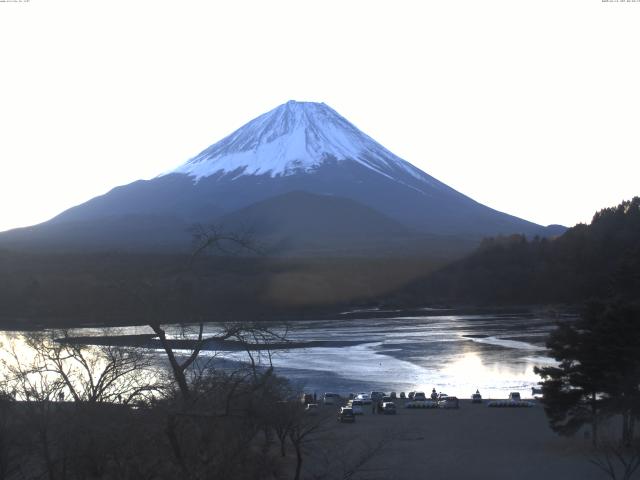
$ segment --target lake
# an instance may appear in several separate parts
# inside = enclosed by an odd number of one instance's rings
[[[547,356],[544,344],[549,333],[555,328],[557,319],[530,314],[464,315],[431,315],[420,316],[318,321],[297,322],[288,337],[297,341],[363,341],[367,343],[332,348],[322,347],[276,352],[273,360],[276,372],[290,379],[293,384],[306,391],[319,393],[329,391],[343,394],[371,390],[407,392],[412,390],[430,392],[433,387],[439,392],[466,398],[479,389],[485,398],[506,398],[511,391],[519,391],[523,397],[531,397],[531,386],[537,386],[540,379],[533,371],[534,366],[549,365],[555,363]],[[243,355],[235,353],[225,356],[239,360]]]
[[[287,338],[300,342],[326,342],[323,346],[274,352],[273,361],[276,373],[286,377],[301,391],[322,393],[328,391],[344,394],[375,390],[400,392],[423,391],[429,394],[432,389],[462,398],[467,398],[478,389],[485,398],[506,398],[511,391],[518,391],[524,398],[531,397],[531,388],[541,380],[533,371],[534,366],[549,365],[555,363],[547,356],[544,344],[548,334],[554,329],[558,319],[530,313],[510,314],[455,315],[430,312],[416,316],[402,316],[391,311],[387,318],[358,318],[293,322]],[[233,368],[236,362],[246,360],[246,354],[239,352],[223,352],[217,354],[225,368]],[[149,327],[127,327],[118,330],[119,334],[151,333]],[[103,329],[75,329],[72,335],[93,335],[104,334]],[[207,324],[205,333],[214,334],[220,330],[220,325]],[[16,336],[16,332],[3,332],[4,341]],[[204,350],[201,355],[213,355]],[[335,342],[338,346],[325,346]]]

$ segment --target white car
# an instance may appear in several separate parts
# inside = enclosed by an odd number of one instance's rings
[[[372,403],[371,398],[368,393],[359,393],[355,398],[355,400],[361,401],[363,405],[371,404]]]

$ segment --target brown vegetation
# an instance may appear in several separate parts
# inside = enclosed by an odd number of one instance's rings
[[[190,256],[142,255],[118,253],[73,255],[57,254],[20,254],[13,252],[0,252],[0,324],[9,328],[67,327],[90,324],[107,325],[147,324],[150,317],[161,322],[199,321],[204,318],[220,320],[268,319],[279,316],[307,318],[342,309],[350,305],[377,301],[378,296],[401,286],[420,275],[441,265],[442,260],[381,258],[375,259],[321,259],[201,256],[193,265]]]

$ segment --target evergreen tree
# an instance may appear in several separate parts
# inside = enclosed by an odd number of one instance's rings
[[[542,376],[543,404],[553,430],[564,435],[570,435],[586,424],[591,424],[594,444],[597,442],[597,425],[602,418],[617,414],[621,415],[623,420],[622,439],[625,444],[630,443],[634,433],[634,422],[640,414],[640,308],[631,305],[591,303],[577,323],[561,325],[550,337],[547,344],[551,354],[560,364],[556,367],[535,368],[536,373]]]

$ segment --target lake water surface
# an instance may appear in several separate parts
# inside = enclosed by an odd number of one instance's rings
[[[541,380],[533,371],[534,366],[550,365],[554,361],[547,356],[544,345],[547,336],[555,327],[557,320],[533,314],[457,315],[441,315],[431,312],[422,316],[395,316],[391,314],[386,318],[343,319],[294,322],[287,338],[296,341],[334,341],[363,342],[354,345],[295,349],[275,352],[273,358],[276,373],[286,377],[300,390],[320,393],[330,391],[344,394],[373,390],[407,392],[412,390],[429,392],[433,389],[466,399],[478,388],[485,398],[506,398],[510,391],[519,391],[523,397],[531,397],[531,388]],[[246,359],[243,353],[226,352],[218,355],[227,366]],[[149,327],[128,327],[119,330],[120,334],[151,333]],[[78,335],[105,333],[98,329],[80,329],[72,333]],[[214,333],[221,328],[215,324],[208,324],[205,332]],[[4,332],[4,342],[16,333]],[[212,352],[201,352],[208,356]]]
[[[531,397],[531,387],[536,386],[541,379],[533,372],[533,367],[553,364],[553,360],[548,357],[544,345],[549,332],[555,328],[557,320],[529,314],[515,315],[439,315],[298,322],[288,336],[293,340],[365,341],[358,345],[330,348],[322,347],[276,352],[273,361],[277,372],[287,377],[297,386],[306,391],[347,393],[373,390],[407,392],[412,390],[429,392],[433,389],[466,399],[478,388],[485,398],[506,398],[511,391],[519,391],[523,397]],[[231,354],[227,357],[241,359],[241,354]]]

